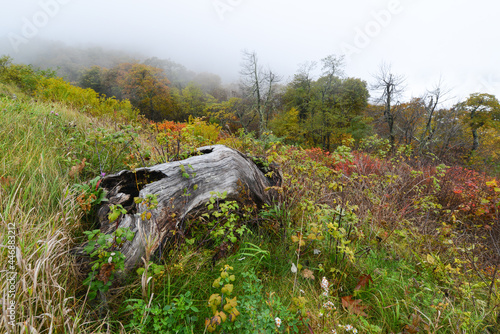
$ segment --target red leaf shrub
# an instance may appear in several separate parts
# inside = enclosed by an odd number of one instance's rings
[[[447,171],[442,181],[441,191],[439,192],[438,197],[444,209],[452,210],[459,217],[475,224],[482,223],[489,223],[494,218],[495,209],[494,205],[497,195],[493,187],[487,185],[488,177],[484,174],[470,169],[459,167],[450,167]]]

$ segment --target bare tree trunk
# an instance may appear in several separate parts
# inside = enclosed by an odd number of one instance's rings
[[[393,149],[395,144],[394,123],[394,116],[392,112],[391,107],[392,89],[389,87],[387,87],[387,94],[385,107],[384,114],[386,122],[388,126],[389,132],[389,141],[391,149]]]
[[[124,171],[102,178],[101,186],[107,191],[108,202],[104,203],[98,210],[101,233],[111,234],[117,227],[130,228],[135,234],[133,241],[125,243],[120,251],[125,255],[125,272],[133,269],[146,254],[146,248],[150,253],[158,250],[165,241],[177,234],[183,235],[184,221],[203,212],[213,192],[227,193],[226,200],[235,200],[241,203],[251,201],[257,205],[270,204],[277,193],[273,187],[281,185],[281,174],[276,169],[269,178],[249,157],[237,151],[221,145],[198,148],[200,154],[181,161],[166,163],[146,168],[140,168],[133,171]],[[143,204],[136,205],[134,197],[145,198],[149,195],[156,195],[159,205],[153,210],[151,218],[143,220],[140,215],[147,209]],[[121,216],[117,222],[110,223],[107,217],[112,204],[120,204],[127,210],[127,214]]]
[[[390,66],[383,64],[380,67],[379,72],[375,77],[376,81],[371,88],[380,91],[381,95],[378,99],[378,101],[384,104],[384,119],[388,126],[391,151],[394,151],[395,139],[395,131],[394,124],[396,113],[396,111],[393,105],[393,101],[401,94],[404,88],[403,84],[405,80],[403,76],[395,75],[391,72]]]
[[[472,129],[473,142],[471,150],[471,154],[472,156],[473,152],[479,148],[479,137],[477,131],[477,129]]]
[[[259,135],[265,132],[267,128],[266,115],[269,111],[274,93],[275,85],[282,79],[270,70],[264,71],[258,63],[258,58],[255,52],[244,51],[243,53],[244,61],[240,73],[242,76],[244,89],[254,101],[255,109],[259,117]]]

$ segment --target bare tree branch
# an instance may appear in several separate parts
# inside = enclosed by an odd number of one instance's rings
[[[277,75],[269,69],[265,70],[259,65],[258,58],[255,52],[251,52],[244,50],[240,73],[242,77],[242,88],[246,93],[248,98],[252,99],[254,103],[254,107],[253,108],[259,117],[259,128],[260,134],[266,131],[268,118],[272,108],[272,103],[276,84],[281,81],[281,77]]]
[[[395,143],[395,128],[394,123],[398,110],[397,106],[400,101],[396,100],[400,97],[405,88],[404,84],[405,80],[404,76],[392,73],[391,66],[382,62],[379,68],[379,72],[374,76],[375,82],[372,84],[371,89],[379,92],[380,96],[376,99],[377,103],[384,105],[384,119],[389,128],[389,139],[391,147],[393,148]]]

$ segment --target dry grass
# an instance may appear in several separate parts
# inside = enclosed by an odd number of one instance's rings
[[[53,215],[44,217],[44,221],[40,221],[40,210],[36,207],[26,207],[23,203],[23,197],[27,195],[19,183],[11,192],[10,196],[2,197],[0,220],[3,238],[2,245],[6,245],[7,230],[10,223],[15,225],[16,248],[17,290],[15,294],[16,320],[16,327],[20,332],[33,333],[80,332],[78,328],[82,325],[81,302],[75,299],[74,294],[67,289],[71,286],[73,258],[68,253],[73,242],[70,233],[77,217],[74,208],[68,205],[68,198],[61,199],[61,210]],[[3,306],[7,305],[8,287],[6,280],[2,280]],[[7,259],[5,250],[2,250],[2,271],[7,270]],[[0,327],[9,328],[8,321],[4,315],[0,322]]]
[[[77,298],[75,293],[80,285],[75,268],[74,258],[69,252],[76,242],[73,238],[81,230],[79,213],[69,187],[74,181],[69,179],[68,172],[60,163],[61,148],[64,144],[64,129],[57,125],[59,121],[65,124],[71,121],[77,124],[84,124],[90,120],[76,111],[46,104],[1,100],[0,107],[4,114],[0,120],[0,232],[0,264],[3,315],[0,319],[0,328],[8,328],[14,333],[80,333],[91,332],[104,326],[106,319],[97,322],[87,317],[84,296]],[[9,228],[15,234],[15,265],[17,273],[15,299],[8,300],[9,285],[5,278],[8,272],[12,272],[8,265],[8,244]],[[9,325],[6,309],[9,302],[15,302],[15,326]],[[50,112],[53,107],[60,115],[56,116]]]

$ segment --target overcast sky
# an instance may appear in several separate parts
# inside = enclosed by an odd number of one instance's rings
[[[100,45],[170,59],[198,72],[205,71],[219,74],[225,82],[237,80],[241,61],[241,50],[246,49],[256,52],[262,65],[268,66],[287,80],[291,78],[302,62],[319,60],[331,54],[346,55],[346,75],[363,79],[370,83],[381,62],[391,63],[393,72],[406,76],[407,96],[417,96],[434,87],[441,77],[445,87],[452,89],[451,96],[461,99],[474,92],[490,93],[500,97],[500,19],[500,2],[489,0],[354,0],[350,1],[326,0],[177,0],[0,0],[0,54],[16,55],[16,51],[38,38],[61,41],[74,46]]]

